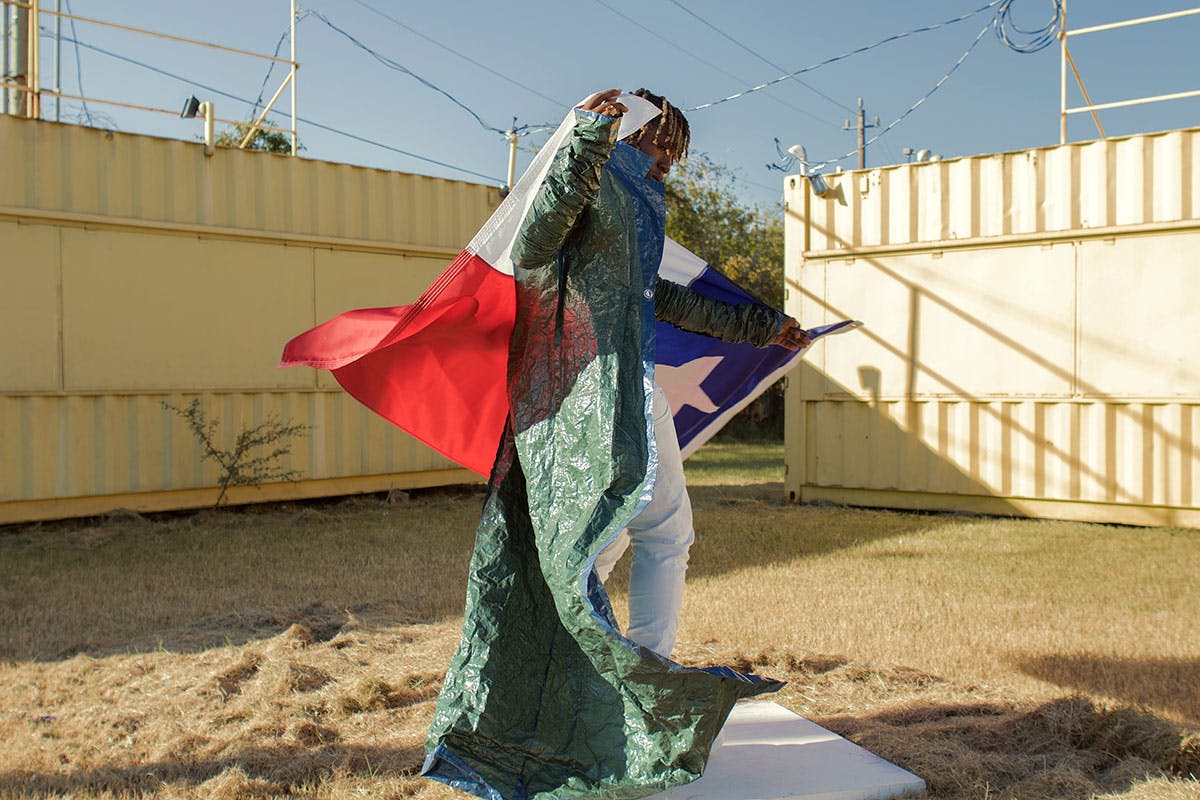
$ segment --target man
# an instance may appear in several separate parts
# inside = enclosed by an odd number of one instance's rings
[[[762,346],[773,343],[795,349],[807,340],[793,319],[757,305],[727,306],[657,278],[664,242],[665,200],[662,178],[687,148],[687,121],[661,97],[639,92],[660,110],[659,118],[618,144],[619,119],[627,110],[611,89],[594,95],[573,111],[573,128],[555,156],[511,246],[517,311],[508,349],[507,388],[510,411],[493,467],[471,564],[462,640],[447,673],[430,732],[423,774],[486,798],[638,797],[697,778],[703,770],[712,742],[736,700],[779,688],[780,683],[720,668],[687,668],[666,659],[673,643],[692,527],[669,407],[653,383],[655,315],[687,329]],[[627,528],[634,552],[633,620],[625,636],[618,629],[596,570],[607,572],[617,550],[601,555]]]
[[[652,406],[658,466],[651,502],[597,558],[596,569],[601,582],[606,581],[613,567],[628,547],[632,552],[629,592],[629,622],[625,636],[669,658],[676,638],[689,549],[694,539],[691,510],[671,410],[662,389],[654,384]],[[758,345],[774,344],[793,350],[808,345],[807,336],[794,319],[753,306],[729,307],[660,278],[656,281],[654,309],[655,317],[686,329],[731,341],[750,341]],[[663,113],[623,141],[654,160],[644,178],[662,183],[675,162],[685,158],[690,144],[690,128],[683,114],[663,98],[641,88],[634,94],[655,104]],[[579,108],[618,118],[628,110],[614,99],[619,90],[609,90],[589,97]]]

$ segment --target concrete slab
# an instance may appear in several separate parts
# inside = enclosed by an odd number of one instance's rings
[[[926,787],[923,780],[842,737],[803,718],[773,702],[740,702],[734,709],[716,741],[704,776],[695,782],[654,795],[652,800],[884,800],[918,793]]]

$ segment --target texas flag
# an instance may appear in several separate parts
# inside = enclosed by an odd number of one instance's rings
[[[570,134],[574,118],[570,113],[481,230],[435,282],[412,305],[348,311],[294,338],[285,346],[281,366],[306,365],[329,370],[348,393],[392,423],[459,464],[486,477],[490,473],[509,410],[506,387],[509,337],[516,317],[511,248],[515,235],[550,167],[554,155]],[[794,365],[801,354],[776,347],[758,349],[750,345],[733,345],[658,323],[655,373],[671,404],[683,454],[687,457],[731,418]],[[660,275],[727,302],[758,302],[734,283],[673,240],[667,238]],[[660,112],[653,104],[630,94],[618,99],[628,107],[618,136],[625,138]],[[839,332],[859,325],[847,321],[810,334]]]
[[[797,364],[804,351],[790,351],[781,347],[757,348],[749,344],[732,344],[700,334],[690,333],[660,320],[656,327],[656,356],[655,379],[669,399],[682,455],[686,458],[712,437],[731,419]],[[688,286],[694,291],[731,304],[763,304],[714,267],[668,237],[658,273],[662,278]],[[811,341],[827,335],[846,332],[861,326],[859,321],[843,321],[807,330]]]

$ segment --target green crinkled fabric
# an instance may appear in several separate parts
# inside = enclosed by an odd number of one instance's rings
[[[615,143],[616,125],[606,117],[579,111],[573,135],[559,153],[515,242],[517,317],[509,355],[509,390],[512,412],[498,451],[472,557],[462,638],[446,677],[430,731],[423,774],[484,798],[511,800],[562,798],[638,798],[699,777],[712,743],[736,701],[783,685],[721,668],[687,669],[627,640],[617,631],[606,596],[593,573],[594,558],[650,499],[656,461],[649,404],[654,355],[654,281],[662,249],[663,189],[642,178],[651,163],[641,152]]]

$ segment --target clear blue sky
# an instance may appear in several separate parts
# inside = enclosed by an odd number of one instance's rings
[[[567,107],[594,89],[646,85],[685,108],[712,101],[792,71],[901,32],[952,18],[986,5],[987,0],[842,0],[838,2],[754,0],[579,0],[486,2],[355,0],[305,0],[300,9],[318,12],[368,47],[442,88],[497,128],[560,120]],[[802,142],[813,160],[833,159],[854,150],[855,135],[841,129],[858,99],[886,127],[944,76],[992,17],[990,10],[948,27],[897,41],[801,76],[811,89],[791,80],[716,107],[689,113],[695,151],[735,169],[746,201],[768,205],[778,199],[783,175],[764,166],[776,160],[775,136],[786,145]],[[300,116],[503,182],[508,145],[443,95],[374,59],[313,14],[297,25]],[[919,108],[868,150],[868,166],[902,162],[904,147],[928,148],[947,157],[1006,151],[1058,142],[1059,53],[1057,44],[1030,56],[1008,50],[989,31],[958,70]],[[1200,88],[1195,42],[1200,41],[1200,16],[1072,39],[1072,50],[1095,103]],[[212,0],[200,4],[149,0],[68,0],[76,14],[270,54],[288,26],[288,0]],[[266,75],[266,62],[76,23],[78,40],[253,101]],[[177,110],[187,95],[214,100],[219,117],[245,118],[251,109],[239,102],[83,47],[79,54],[84,95]],[[305,157],[469,180],[481,178],[300,124]],[[1109,136],[1197,125],[1200,98],[1101,113]],[[1069,28],[1192,7],[1182,0],[1069,0]],[[126,131],[197,139],[198,122],[92,104],[100,123]],[[1021,27],[1037,27],[1053,14],[1050,0],[1015,0],[1011,11]],[[64,42],[62,87],[79,94],[75,47]],[[1075,140],[1097,137],[1089,116],[1074,116],[1068,134]],[[545,136],[523,138],[518,173]],[[44,84],[52,85],[53,48],[43,39]],[[63,119],[78,120],[81,108],[74,102],[63,104]],[[268,98],[284,75],[277,68],[265,92]],[[488,70],[449,52],[429,39],[469,56]],[[284,122],[290,110],[286,94],[276,121]],[[1082,102],[1072,79],[1070,103]]]

